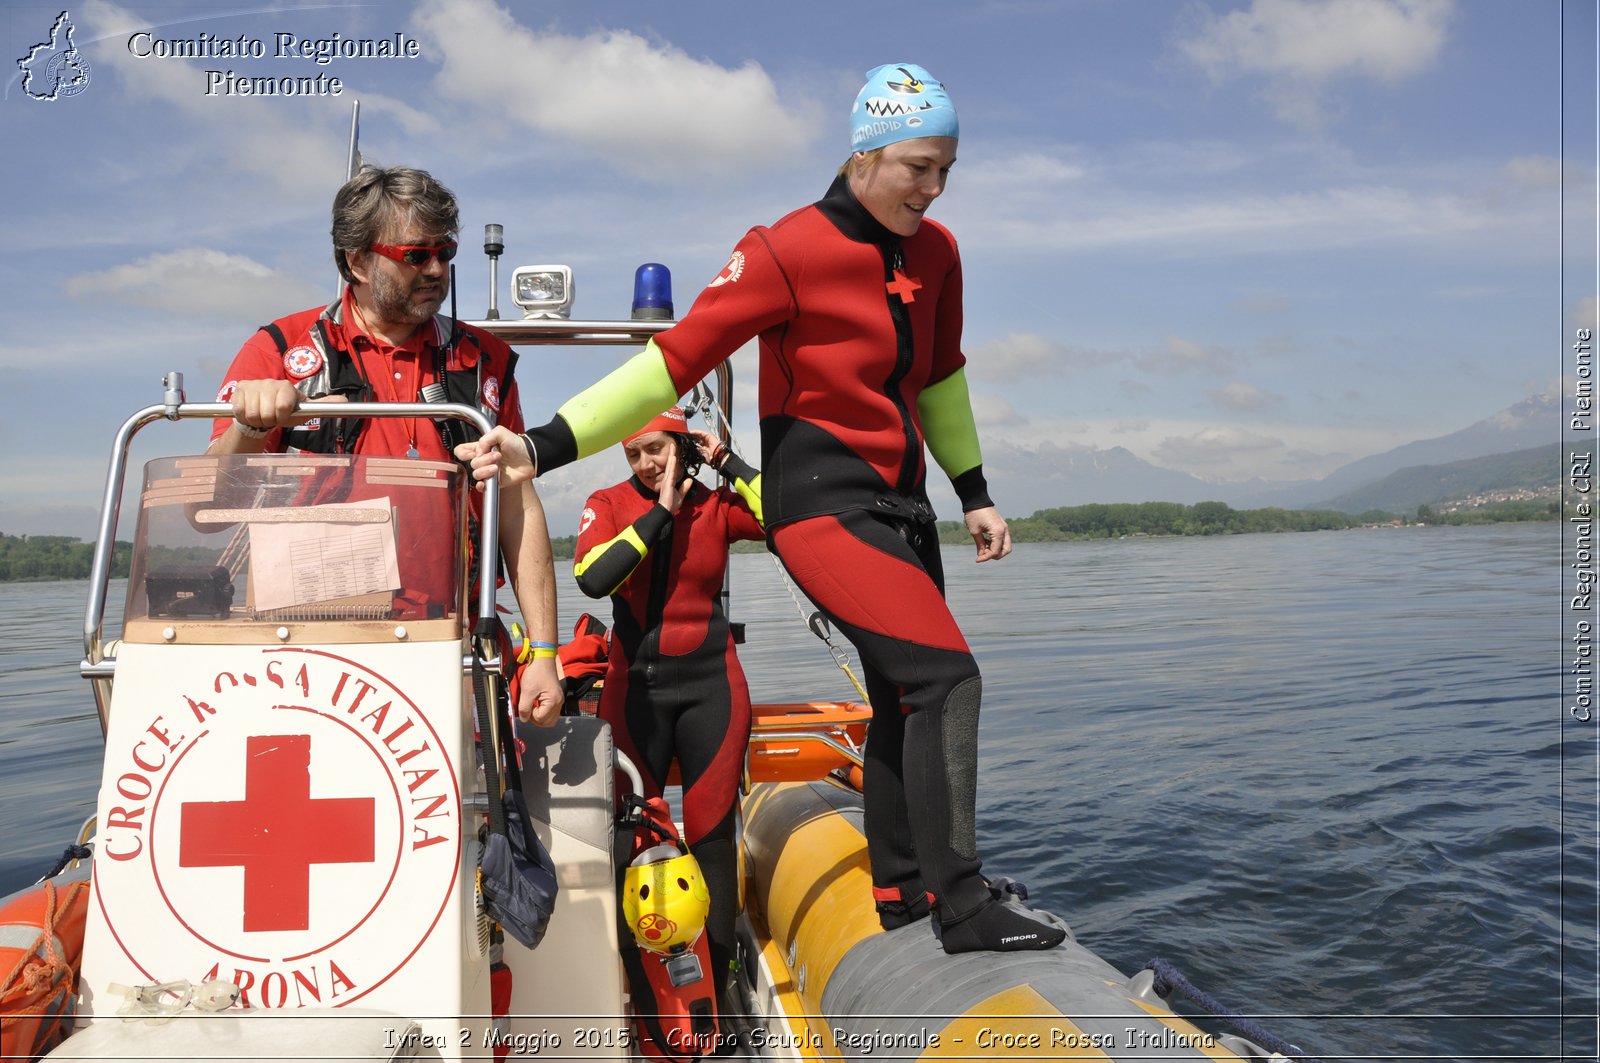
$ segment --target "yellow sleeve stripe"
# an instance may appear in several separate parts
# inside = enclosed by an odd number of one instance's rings
[[[574,563],[574,576],[582,585],[590,569],[604,561],[611,560],[607,557],[615,552],[631,551],[634,555],[630,561],[625,558],[618,558],[613,562],[621,573],[608,587],[594,589],[593,596],[608,595],[615,592],[630,575],[647,553],[647,547],[631,524],[614,538],[593,548],[581,559]]]
[[[981,450],[971,407],[970,396],[963,367],[941,381],[924,388],[918,398],[918,409],[927,445],[940,467],[952,479],[982,464]]]
[[[679,396],[667,368],[664,354],[653,338],[644,350],[561,406],[557,412],[572,430],[580,459],[622,441],[658,414],[675,404]]]
[[[735,480],[733,486],[736,493],[745,500],[758,522],[765,528],[765,523],[762,505],[761,490],[762,475],[758,473],[752,481],[747,482],[742,479]]]

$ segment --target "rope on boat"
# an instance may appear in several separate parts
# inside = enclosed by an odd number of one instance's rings
[[[89,883],[79,879],[58,890],[54,883],[44,882],[42,891],[43,909],[36,915],[19,915],[17,929],[28,935],[36,928],[28,926],[28,919],[37,917],[36,936],[30,941],[14,937],[7,943],[17,959],[13,967],[0,978],[0,996],[7,1004],[6,1021],[39,1015],[43,1031],[48,1031],[53,1015],[59,1014],[65,1005],[62,997],[69,993],[76,975],[74,959],[64,948],[62,938],[68,936],[66,922],[76,919],[81,937],[82,913],[70,914],[78,908],[78,899],[87,894]],[[31,896],[25,899],[26,910],[33,910]]]
[[[869,702],[870,698],[851,668],[848,652],[831,638],[831,628],[820,612],[815,610],[808,613],[797,589],[778,558],[773,556],[774,564],[790,596],[807,627],[823,641],[834,661],[856,689],[863,702]]]
[[[771,555],[775,568],[806,626],[823,641],[835,663],[850,681],[864,703],[870,701],[866,690],[851,668],[848,651],[832,640],[829,625],[819,611],[808,611],[786,570],[776,555]],[[698,412],[709,426],[719,422],[726,432],[727,446],[735,450],[732,424],[715,402],[710,390],[702,382],[697,384],[689,399],[684,405],[689,412]]]
[[[1157,958],[1149,961],[1144,968],[1153,972],[1155,991],[1165,999],[1174,992],[1188,999],[1205,1012],[1239,1030],[1245,1037],[1274,1054],[1274,1058],[1284,1058],[1305,1063],[1324,1063],[1320,1059],[1306,1054],[1304,1050],[1274,1035],[1228,1008],[1193,984],[1167,960]]]
[[[92,856],[92,848],[86,845],[75,844],[68,846],[55,864],[39,881],[42,882],[48,879],[53,878],[66,868],[68,864],[81,860],[88,859]]]

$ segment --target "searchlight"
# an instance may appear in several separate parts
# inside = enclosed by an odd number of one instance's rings
[[[534,265],[517,267],[513,272],[511,281],[512,301],[522,309],[525,318],[569,318],[573,297],[573,281],[571,268],[565,265]]]

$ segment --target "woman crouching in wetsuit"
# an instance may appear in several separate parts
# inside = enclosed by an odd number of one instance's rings
[[[706,929],[715,988],[721,1000],[728,983],[737,903],[734,845],[735,803],[751,726],[751,701],[720,598],[731,542],[763,539],[758,473],[704,431],[689,432],[683,412],[675,406],[624,442],[632,477],[591,495],[580,518],[574,573],[581,589],[591,597],[612,597],[613,639],[597,715],[612,726],[615,744],[639,767],[647,797],[660,796],[673,758],[678,760],[682,782],[684,839],[699,865],[711,899]],[[735,486],[709,489],[685,472],[681,452],[693,447],[697,457],[728,477]]]

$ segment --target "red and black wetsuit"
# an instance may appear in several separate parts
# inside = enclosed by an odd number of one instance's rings
[[[750,699],[721,600],[730,543],[764,538],[759,518],[759,476],[743,462],[731,455],[722,467],[740,492],[694,483],[673,515],[637,477],[591,495],[581,516],[573,569],[581,590],[592,597],[612,597],[613,637],[598,715],[611,724],[617,745],[639,766],[647,796],[659,796],[675,756],[682,778],[684,837],[701,868],[710,894],[707,934],[717,992],[725,990],[733,949],[737,894],[734,849],[734,810],[751,724]]]
[[[949,230],[928,219],[904,239],[883,227],[856,199],[841,176],[822,200],[748,233],[684,318],[623,367],[561,407],[556,420],[524,435],[541,473],[618,441],[684,392],[752,336],[759,336],[763,493],[770,544],[808,595],[853,641],[865,667],[874,714],[867,746],[865,821],[876,897],[886,926],[926,912],[925,891],[937,895],[946,949],[1019,947],[985,915],[952,939],[949,927],[992,907],[974,841],[976,738],[981,684],[978,668],[945,602],[934,516],[925,496],[924,441],[969,511],[990,506],[960,351],[962,281],[958,250]]]

